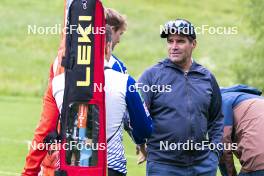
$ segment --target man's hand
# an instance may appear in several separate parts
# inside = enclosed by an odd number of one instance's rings
[[[137,165],[138,164],[139,165],[145,162],[146,160],[147,155],[146,148],[146,144],[140,144],[142,145],[137,145],[136,148],[136,155],[138,155]]]

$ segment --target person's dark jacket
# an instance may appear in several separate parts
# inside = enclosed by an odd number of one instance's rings
[[[202,150],[191,149],[191,144],[189,150],[184,150],[183,146],[179,143],[187,143],[200,144],[205,141],[215,144],[221,147],[221,143],[223,132],[223,116],[221,110],[221,103],[222,103],[220,90],[214,76],[204,67],[193,61],[190,71],[185,73],[182,69],[173,63],[169,59],[165,59],[152,67],[146,70],[140,78],[138,86],[145,101],[149,109],[150,114],[153,119],[153,128],[154,130],[147,144],[147,148],[148,156],[147,160],[161,163],[184,166],[188,166],[204,159],[208,156],[210,150],[206,147]],[[221,150],[215,149],[216,154],[221,155]]]

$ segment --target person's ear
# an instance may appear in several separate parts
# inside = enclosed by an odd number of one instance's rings
[[[108,60],[111,55],[111,52],[112,42],[106,42],[105,47],[105,58]]]
[[[115,32],[115,27],[113,26],[111,26],[111,29],[112,33]]]
[[[107,56],[109,52],[109,47],[108,49],[109,45],[109,42],[106,42],[105,45],[105,56]]]
[[[197,42],[195,38],[192,42],[192,47],[193,49],[196,48]]]
[[[107,51],[110,56],[111,49],[110,46],[111,46],[110,43],[111,45],[110,41],[107,45],[107,47],[108,51]]]

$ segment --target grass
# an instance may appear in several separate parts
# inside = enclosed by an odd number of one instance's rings
[[[33,136],[33,132],[36,125],[39,120],[39,114],[41,106],[41,100],[33,98],[28,98],[0,97],[0,108],[1,106],[0,117],[1,122],[0,125],[1,130],[0,141],[1,148],[0,157],[1,164],[0,167],[0,175],[2,176],[1,171],[4,171],[17,173],[21,172],[27,151],[27,140],[31,140]]]
[[[0,138],[0,146],[1,150],[0,155],[0,176],[17,175],[22,171],[25,162],[25,158],[27,154],[28,150],[28,145],[27,141],[32,140],[34,130],[38,122],[40,117],[41,107],[41,98],[9,97],[5,96],[0,98],[0,105],[1,109],[0,114],[0,127],[1,131]],[[136,164],[137,158],[135,154],[135,146],[126,134],[124,138],[124,143],[127,157],[128,161],[128,176],[145,176],[145,164],[139,166]],[[236,160],[237,169],[241,167]]]
[[[0,176],[9,174],[1,171],[16,173],[20,173],[22,169],[27,151],[27,145],[25,141],[32,139],[34,129],[39,120],[41,108],[41,97],[46,87],[49,69],[49,66],[56,56],[60,38],[59,34],[53,35],[28,34],[28,25],[42,27],[53,26],[61,24],[63,19],[63,5],[62,0],[47,0],[43,1],[29,0],[9,1],[11,0],[1,0],[0,5],[0,104],[0,126],[1,130],[0,139],[1,150],[0,154]],[[135,0],[131,1],[117,0],[111,1],[103,0],[104,6],[114,8],[122,13],[126,14],[128,21],[128,29],[114,53],[124,61],[128,69],[130,74],[136,78],[147,68],[166,56],[166,45],[165,41],[159,38],[160,25],[164,24],[166,21],[178,18],[185,18],[189,20],[196,26],[208,25],[210,26],[237,27],[238,33],[235,35],[210,35],[207,33],[198,35],[198,45],[194,52],[194,58],[207,67],[215,74],[218,81],[221,86],[226,86],[236,83],[233,67],[238,59],[240,60],[241,54],[244,48],[254,42],[248,33],[247,22],[248,1],[232,0],[224,0],[220,2],[215,0],[186,1],[184,0],[147,0],[149,1]],[[126,135],[125,143],[128,159],[128,166],[129,176],[136,175],[141,176],[145,175],[145,166],[136,166],[136,160],[134,147]]]
[[[205,34],[198,35],[198,45],[194,53],[194,58],[207,67],[215,74],[217,79],[221,86],[227,86],[235,83],[236,76],[232,70],[232,65],[237,59],[241,59],[241,52],[247,44],[252,43],[251,39],[248,34],[248,30],[245,26],[248,5],[246,1],[233,0],[215,1],[204,0],[198,1],[168,0],[161,1],[155,0],[144,1],[140,0],[127,1],[119,0],[111,1],[103,0],[105,6],[114,8],[127,15],[128,23],[128,29],[122,38],[122,41],[114,52],[119,57],[124,61],[128,68],[130,74],[136,78],[147,68],[166,56],[166,45],[165,41],[159,38],[160,25],[164,24],[166,21],[178,18],[184,18],[188,19],[196,26],[200,27],[203,25],[229,27],[236,27],[238,32],[236,35],[209,35],[207,31]],[[28,25],[42,27],[53,26],[61,24],[63,20],[63,5],[62,0],[49,0],[43,1],[25,0],[15,1],[1,0],[0,5],[0,22],[1,26],[0,31],[0,63],[0,95],[29,96],[41,96],[46,86],[48,74],[49,66],[56,56],[60,38],[60,34],[52,35],[28,34]]]

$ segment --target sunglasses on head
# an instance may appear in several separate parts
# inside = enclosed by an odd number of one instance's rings
[[[161,34],[162,39],[163,38],[166,38],[168,34],[182,34],[187,35],[193,38],[194,39],[196,39],[196,35],[194,30],[194,26],[188,21],[183,19],[177,19],[173,21],[168,21],[164,26],[166,31],[163,31],[164,34]]]

